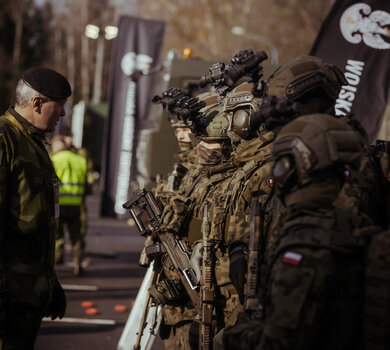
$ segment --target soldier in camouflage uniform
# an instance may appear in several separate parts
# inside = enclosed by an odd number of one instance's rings
[[[43,316],[51,316],[53,320],[64,315],[66,304],[65,294],[56,276],[54,265],[55,228],[58,222],[59,208],[58,180],[46,149],[44,131],[53,132],[58,121],[64,114],[64,104],[72,92],[68,81],[58,73],[45,67],[33,67],[28,70],[19,81],[16,90],[16,106],[10,108],[0,119],[0,184],[2,188],[0,198],[0,245],[1,249],[0,270],[0,343],[3,349],[29,350],[34,348],[34,343]]]
[[[184,96],[184,92],[180,89],[176,88],[171,88],[163,92],[161,96],[156,96],[154,101],[162,104],[165,111],[166,110],[168,119],[171,125],[175,130],[175,134],[180,151],[174,155],[175,164],[172,171],[168,176],[168,180],[158,180],[155,190],[156,193],[169,192],[178,190],[178,187],[182,178],[186,173],[187,171],[198,163],[197,157],[190,137],[191,131],[187,124],[173,115],[171,113],[173,107],[180,98]],[[167,105],[166,101],[167,99],[171,99]],[[162,201],[164,201],[165,196],[163,196]]]
[[[227,163],[230,152],[230,141],[226,134],[229,122],[225,115],[219,112],[217,102],[217,94],[207,93],[199,96],[200,101],[205,101],[206,106],[199,112],[209,117],[205,135],[200,137],[200,142],[195,150],[200,164],[191,168],[183,179],[177,194],[170,194],[162,219],[162,229],[169,229],[180,233],[181,237],[192,246],[197,241],[201,238],[201,224],[203,212],[204,199],[208,191],[227,176],[227,172],[232,166]],[[167,346],[173,342],[172,348],[183,349],[190,349],[189,330],[197,313],[190,301],[169,303],[163,307],[163,324],[160,330],[160,336],[169,337],[165,342]],[[172,266],[165,259],[164,264],[164,274],[169,279],[178,279]]]
[[[277,228],[268,237],[269,244],[261,263],[259,302],[262,312],[255,317],[242,314],[241,322],[225,331],[224,336],[216,339],[216,348],[220,348],[223,337],[224,349],[237,349],[251,347],[258,349],[347,349],[356,347],[361,320],[364,270],[364,246],[371,233],[363,228],[370,226],[376,219],[369,208],[378,193],[378,176],[367,152],[368,145],[362,133],[345,121],[320,112],[329,112],[344,81],[338,70],[314,57],[301,57],[287,63],[277,70],[268,83],[268,93],[283,96],[290,94],[295,99],[303,103],[303,111],[308,114],[289,123],[280,132],[274,143],[272,153],[275,160],[273,178],[277,185],[277,196],[287,207],[286,215],[278,222]],[[362,196],[363,192],[368,190],[370,194]],[[242,346],[243,338],[246,343]]]
[[[213,256],[213,278],[215,282],[215,305],[216,323],[213,330],[217,331],[227,325],[233,325],[236,321],[238,312],[242,310],[244,277],[239,275],[243,273],[241,263],[237,258],[243,251],[241,244],[247,244],[249,233],[249,209],[254,192],[262,200],[266,200],[271,190],[269,182],[271,166],[267,164],[270,153],[270,146],[273,139],[273,133],[263,128],[257,130],[243,131],[249,127],[245,123],[245,118],[258,109],[258,101],[251,92],[254,84],[244,83],[231,91],[226,97],[223,104],[217,109],[224,118],[229,120],[232,126],[232,120],[237,123],[233,127],[235,137],[230,135],[237,147],[233,157],[228,161],[217,167],[221,178],[216,182],[207,181],[207,172],[202,176],[206,179],[194,188],[195,202],[193,216],[190,223],[190,232],[194,237],[190,240],[200,245],[203,239],[199,236],[205,202],[210,204],[210,232],[209,239]],[[232,252],[235,260],[233,264],[238,262],[239,268],[234,270],[229,277],[229,265],[232,265],[229,256],[229,251]],[[198,176],[191,179],[190,184],[203,177]],[[241,302],[236,288],[241,288]],[[225,137],[227,141],[229,132],[225,129]],[[194,248],[194,252],[200,252],[200,248]],[[203,135],[203,139],[212,138]],[[207,185],[207,191],[201,183]],[[235,286],[231,283],[234,278]]]

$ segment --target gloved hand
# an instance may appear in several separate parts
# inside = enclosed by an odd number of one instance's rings
[[[0,289],[0,339],[4,334],[5,330],[6,318],[6,314],[8,303],[7,294],[7,290],[5,289]]]
[[[254,349],[257,348],[261,341],[261,337],[263,332],[264,323],[263,320],[259,319],[250,320],[248,317],[244,316],[243,318],[239,318],[236,324],[230,327],[226,327],[219,332],[214,338],[214,350],[220,349],[227,350]]]
[[[230,250],[229,248],[229,257],[230,261],[229,272],[229,277],[237,291],[239,296],[240,303],[244,305],[245,291],[245,287],[247,268],[248,263],[247,261],[248,249],[246,245],[242,243],[236,245]]]
[[[190,326],[189,331],[189,342],[191,350],[195,350],[199,349],[199,323],[194,321],[193,321]]]
[[[194,270],[197,279],[196,281],[197,285],[200,281],[201,277],[201,272],[202,258],[203,244],[200,242],[195,243],[195,244],[191,254],[190,263],[191,268]]]
[[[57,278],[56,277],[55,282],[53,287],[52,298],[52,302],[50,307],[49,314],[46,316],[51,316],[52,321],[58,317],[62,319],[65,313],[66,305],[66,298],[65,293]]]
[[[174,195],[169,199],[169,203],[164,209],[161,219],[161,224],[160,228],[164,230],[175,231],[173,232],[179,233],[181,227],[184,221],[191,210],[191,201],[189,198],[179,195]]]

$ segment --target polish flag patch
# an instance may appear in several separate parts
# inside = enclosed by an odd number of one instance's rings
[[[298,266],[303,258],[303,255],[295,252],[293,252],[289,251],[285,253],[282,259],[282,262],[286,263],[291,265]]]

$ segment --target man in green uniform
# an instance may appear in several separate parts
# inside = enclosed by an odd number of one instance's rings
[[[53,132],[60,117],[65,116],[64,105],[71,92],[71,88],[67,80],[60,74],[50,69],[42,67],[33,67],[26,71],[17,84],[16,93],[16,105],[8,109],[0,119],[0,240],[0,337],[3,349],[33,350],[36,336],[43,316],[51,316],[53,320],[64,315],[66,304],[65,295],[54,270],[54,254],[55,232],[59,214],[59,195],[58,188],[59,182],[45,147],[44,132]]]

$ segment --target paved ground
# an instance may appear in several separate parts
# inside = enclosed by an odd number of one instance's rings
[[[74,277],[72,273],[70,245],[65,246],[67,251],[64,265],[57,266],[57,272],[61,283],[65,286],[68,304],[65,316],[69,322],[62,321],[58,322],[48,320],[43,322],[36,343],[36,350],[90,350],[107,350],[116,349],[120,337],[129,314],[129,312],[115,312],[114,307],[119,304],[131,307],[131,301],[135,298],[146,271],[138,265],[139,252],[143,245],[143,239],[138,233],[135,227],[129,227],[125,221],[98,217],[99,195],[92,195],[87,198],[88,216],[87,253],[91,259],[91,264],[81,277]],[[81,305],[81,301],[92,301],[99,310],[99,314],[95,316],[86,315],[85,310]],[[157,337],[152,350],[164,349],[162,341]]]

